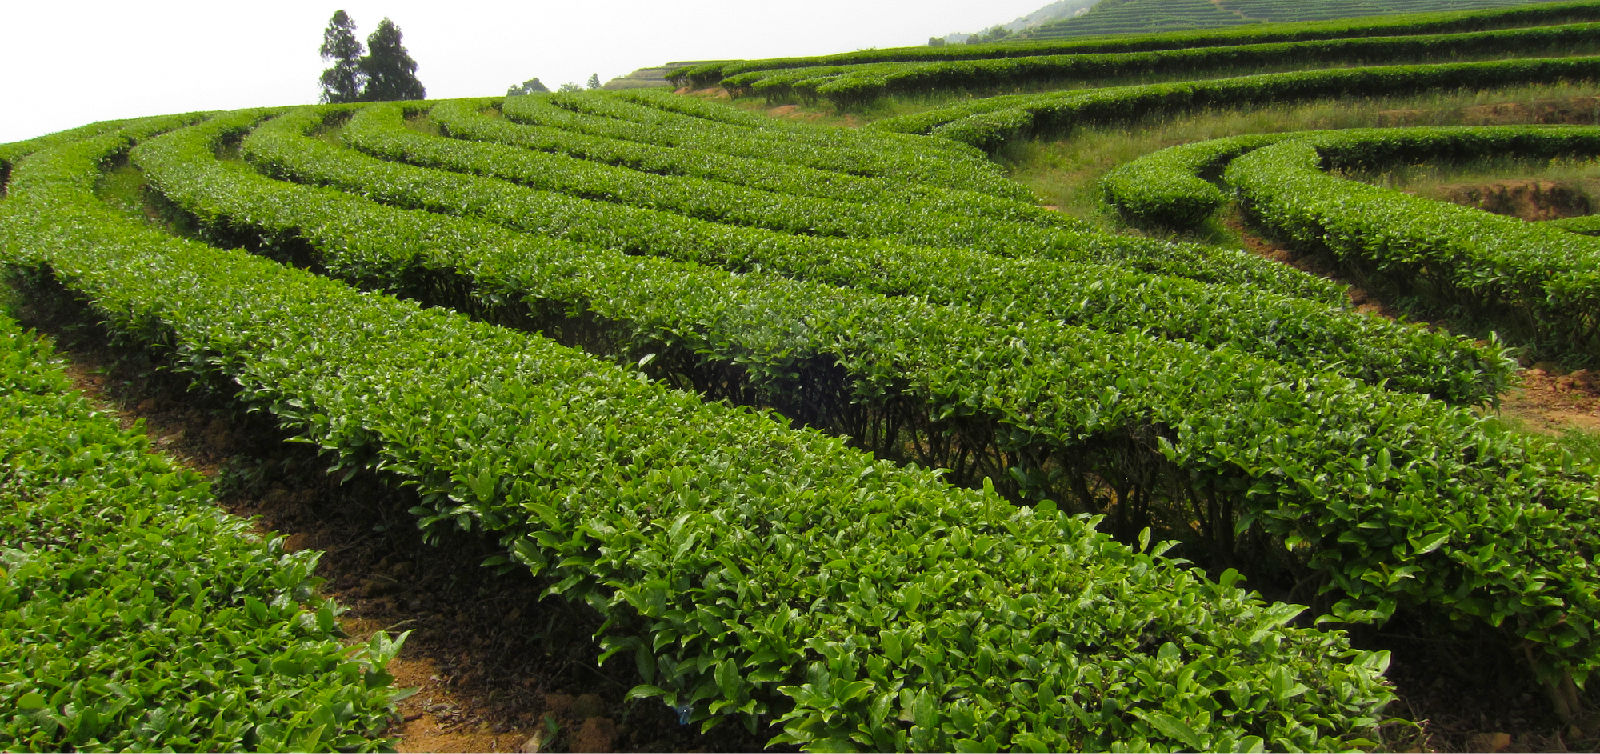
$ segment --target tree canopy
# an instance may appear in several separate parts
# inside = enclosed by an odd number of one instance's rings
[[[514,85],[508,88],[506,96],[526,95],[540,93],[547,93],[550,91],[547,86],[542,83],[539,78],[535,77],[528,80],[519,85]]]
[[[368,37],[365,50],[355,34],[355,23],[342,9],[334,13],[325,32],[320,52],[323,58],[334,63],[319,76],[322,89],[320,101],[327,103],[368,101],[416,100],[425,98],[425,88],[415,74],[418,65],[403,46],[401,29],[388,18],[382,20],[375,31]]]
[[[324,103],[354,102],[360,100],[364,77],[360,65],[360,59],[364,51],[363,46],[354,34],[354,23],[342,9],[334,13],[325,31],[320,53],[324,60],[333,61],[333,65],[322,72],[320,79],[322,90],[320,101]]]
[[[360,66],[367,79],[361,98],[366,101],[418,100],[425,98],[425,88],[415,74],[417,63],[410,56],[403,45],[401,30],[390,19],[384,18],[367,40],[368,54],[360,60]]]

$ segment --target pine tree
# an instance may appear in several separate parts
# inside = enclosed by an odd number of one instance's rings
[[[602,86],[597,73],[594,73],[588,80],[587,85],[587,89],[592,90],[597,90]]]
[[[333,62],[333,66],[323,71],[320,77],[322,89],[320,101],[324,103],[336,103],[353,102],[360,99],[364,76],[360,67],[360,59],[364,51],[354,32],[354,23],[343,10],[337,10],[324,33],[324,38],[320,51],[322,58]]]
[[[367,40],[368,54],[360,60],[360,68],[366,76],[366,84],[360,98],[365,101],[419,100],[425,98],[425,88],[415,75],[417,64],[409,55],[403,46],[401,30],[389,19],[385,17]]]

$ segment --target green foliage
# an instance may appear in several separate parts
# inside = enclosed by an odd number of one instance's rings
[[[1501,127],[1382,129],[1303,134],[1236,159],[1228,167],[1225,180],[1238,191],[1242,208],[1259,222],[1291,243],[1325,250],[1370,269],[1382,277],[1445,298],[1455,304],[1494,313],[1504,323],[1568,355],[1590,355],[1600,343],[1600,243],[1580,235],[1332,176],[1324,172],[1324,165],[1369,166],[1430,155],[1443,159],[1491,154],[1549,155],[1563,153],[1600,154],[1600,131],[1590,128]]]
[[[654,145],[552,127],[523,125],[483,114],[495,104],[492,100],[454,100],[435,103],[429,117],[453,138],[502,144],[533,151],[566,155],[594,163],[619,166],[646,174],[689,177],[740,185],[777,193],[857,203],[882,202],[901,204],[920,211],[1017,221],[1062,227],[1076,227],[1068,218],[1029,203],[975,192],[897,180],[892,176],[859,176],[796,165],[772,163],[766,160],[695,149]],[[724,106],[698,111],[692,115],[714,120],[748,114]],[[643,89],[618,94],[623,98],[638,99]],[[768,136],[781,139],[783,130]]]
[[[379,634],[365,646],[345,647],[336,624],[339,606],[315,595],[314,552],[285,553],[281,537],[261,541],[246,522],[218,510],[203,479],[153,453],[141,432],[124,430],[74,392],[47,344],[0,317],[0,568],[0,739],[7,750],[390,750],[395,742],[383,737],[397,693],[384,669],[400,645]]]
[[[1558,511],[1589,510],[1595,472],[1549,444],[1499,433],[1474,415],[1329,376],[1302,374],[1225,350],[1210,352],[1129,334],[1114,337],[1042,323],[1001,327],[899,299],[879,302],[821,288],[620,258],[433,219],[418,227],[410,215],[280,188],[241,189],[229,171],[213,170],[205,181],[168,183],[176,200],[224,223],[250,218],[240,232],[272,237],[293,232],[316,245],[328,267],[389,286],[434,287],[433,276],[471,280],[482,301],[523,294],[534,311],[585,309],[625,330],[619,339],[683,370],[727,379],[715,362],[740,364],[749,384],[776,386],[771,395],[828,396],[812,387],[813,363],[835,363],[857,382],[850,400],[864,407],[923,405],[936,429],[944,418],[962,416],[951,428],[972,428],[953,445],[973,449],[983,436],[1010,459],[1045,458],[1059,465],[1061,498],[1086,511],[1110,510],[1120,523],[1138,522],[1126,501],[1142,499],[1158,507],[1189,499],[1195,507],[1168,511],[1201,521],[1198,534],[1225,552],[1258,531],[1284,550],[1330,591],[1342,620],[1381,621],[1402,606],[1445,621],[1472,616],[1518,640],[1539,641],[1541,671],[1582,676],[1596,660],[1576,636],[1560,628],[1554,606],[1582,605],[1587,557],[1503,560],[1529,545],[1501,541],[1505,533],[1583,550]],[[464,202],[413,171],[394,182],[422,189],[412,194],[388,193],[380,165],[350,163],[323,149],[294,158],[295,163],[351,172],[350,190],[407,204],[439,200],[438,210]],[[275,139],[275,165],[286,166],[285,136],[320,123],[321,115],[307,110],[256,130],[246,141],[247,152]],[[1071,495],[1073,479],[1098,478],[1116,491],[1110,498]],[[207,141],[198,141],[161,161],[170,165],[211,159]],[[1576,589],[1572,595],[1528,602],[1526,594]],[[1439,554],[1445,532],[1466,561]],[[1046,467],[1013,466],[1029,485]],[[1169,502],[1150,498],[1186,485],[1190,491]],[[900,421],[914,429],[920,421],[913,412]],[[706,362],[680,362],[691,352]]]
[[[971,181],[960,180],[975,156],[963,145],[953,153],[936,146],[940,142],[921,139],[928,147],[915,146],[917,138],[897,134],[888,139],[863,139],[853,134],[832,137],[843,144],[835,147],[819,136],[793,138],[790,134],[751,133],[750,129],[707,128],[704,119],[680,119],[668,126],[626,122],[621,116],[650,108],[605,108],[613,117],[588,117],[557,107],[538,107],[535,118],[547,134],[570,127],[588,136],[600,131],[618,139],[648,140],[652,144],[691,150],[721,150],[753,159],[768,159],[786,166],[820,155],[812,169],[851,170],[865,174],[874,162],[883,167],[867,177],[898,180],[908,184],[971,186]],[[1344,300],[1338,285],[1234,249],[1171,243],[1085,232],[1072,232],[1069,226],[1055,231],[1056,240],[1044,246],[988,245],[993,251],[1076,262],[1123,265],[1142,272],[1189,277],[1207,282],[1246,283],[1282,293],[1329,302]],[[503,106],[511,119],[526,118],[530,98],[511,98]],[[1006,187],[1004,193],[1012,196],[1023,191],[1015,184],[995,174],[994,185]],[[831,245],[824,238],[810,242],[785,239],[784,244]],[[606,232],[604,224],[573,228],[577,232]],[[837,157],[853,152],[864,156],[851,164]],[[850,255],[869,259],[878,253],[864,248]],[[846,256],[836,251],[825,256],[840,260]],[[621,99],[584,95],[588,100]],[[1071,221],[1057,221],[1052,225],[1071,226]],[[909,172],[918,167],[922,176]],[[658,118],[668,114],[655,111]]]
[[[997,97],[872,124],[872,128],[900,132],[929,133],[994,151],[1013,139],[1059,135],[1085,123],[1123,123],[1165,114],[1192,111],[1205,107],[1229,106],[1266,101],[1286,102],[1328,97],[1379,96],[1472,86],[1485,87],[1595,79],[1600,73],[1600,56],[1426,65],[1364,67],[1262,75],[1245,77]]]
[[[776,76],[761,75],[747,85],[745,77],[732,77],[723,83],[734,91],[748,91],[772,98],[799,96],[806,98],[824,97],[840,108],[855,108],[889,94],[920,94],[948,90],[990,90],[1029,87],[1081,79],[1098,80],[1183,74],[1188,79],[1209,73],[1256,70],[1274,66],[1319,67],[1357,63],[1365,65],[1422,62],[1520,54],[1574,55],[1582,51],[1594,52],[1600,39],[1600,24],[1574,24],[1562,26],[1448,34],[1299,41],[1106,54],[1076,54],[937,63],[896,63],[854,66],[843,69],[789,69]]]
[[[360,100],[363,87],[366,83],[367,77],[361,66],[361,60],[365,50],[354,34],[355,24],[343,10],[337,10],[331,19],[324,33],[324,40],[320,49],[321,56],[326,61],[330,61],[334,64],[322,72],[320,79],[322,90],[320,101],[324,103],[346,103]]]
[[[367,40],[368,53],[359,60],[359,68],[365,79],[360,98],[363,101],[382,101],[419,100],[425,98],[425,88],[415,74],[418,65],[410,56],[403,45],[401,30],[390,19],[384,18]]]
[[[647,682],[634,693],[682,707],[697,721],[728,715],[774,715],[785,725],[781,740],[814,748],[1025,749],[1330,748],[1361,745],[1389,696],[1379,680],[1386,656],[1351,651],[1342,635],[1287,626],[1301,608],[1267,604],[1239,589],[1234,575],[1214,583],[1180,562],[1125,547],[1094,531],[1092,519],[1064,516],[1048,506],[1020,510],[989,492],[952,489],[933,472],[874,460],[837,440],[761,414],[671,391],[547,340],[375,295],[269,261],[178,239],[124,221],[96,204],[88,189],[99,161],[127,143],[112,137],[37,156],[19,166],[11,198],[0,204],[0,250],[11,265],[44,270],[94,308],[113,331],[170,349],[174,368],[233,380],[240,399],[329,453],[336,466],[363,466],[417,489],[424,527],[464,526],[500,543],[511,557],[607,617],[600,638],[608,653],[634,657]]]
[[[822,129],[794,132],[788,140],[764,138],[738,126],[700,123],[688,127],[677,121],[662,120],[664,113],[628,103],[622,99],[601,94],[573,92],[541,97],[509,97],[502,106],[506,117],[519,123],[557,128],[657,145],[715,152],[866,176],[890,176],[948,188],[976,191],[1010,199],[1028,200],[1026,192],[1005,178],[999,169],[967,146],[927,147],[877,134],[856,134]],[[624,110],[637,117],[656,115],[654,122],[629,121],[626,117],[592,117],[621,115]]]
[[[1184,30],[1259,24],[1266,22],[1301,22],[1399,14],[1436,14],[1442,11],[1457,15],[1464,11],[1526,5],[1541,0],[1319,0],[1315,4],[1288,0],[1125,0],[1121,2],[1101,2],[1084,15],[1047,24],[1029,30],[1022,36],[1029,39],[1058,39],[1086,36],[1122,34],[1142,34],[1160,30]]]
[[[850,66],[866,64],[975,60],[1043,55],[1117,53],[1199,47],[1418,34],[1439,34],[1586,21],[1600,21],[1600,3],[1595,0],[1574,0],[1567,2],[1543,2],[1492,10],[1447,12],[1363,19],[1285,24],[1258,24],[1242,27],[1085,39],[1057,40],[970,46],[886,48],[812,57],[713,62],[674,71],[673,83],[703,88],[720,84],[727,78],[750,72],[821,66]],[[1301,4],[1297,7],[1316,8],[1325,4]]]
[[[548,93],[549,89],[536,77],[519,84],[508,87],[506,97],[514,96],[536,94],[543,93]]]
[[[896,295],[912,293],[936,302],[972,305],[1009,320],[1019,312],[1107,330],[1138,330],[1213,346],[1226,344],[1273,359],[1305,364],[1468,403],[1490,398],[1509,377],[1504,360],[1465,344],[1319,304],[1263,292],[1151,276],[1102,265],[1081,265],[1044,260],[998,259],[966,250],[993,250],[1014,258],[1049,245],[1069,245],[1078,235],[1058,238],[1055,231],[992,220],[985,222],[883,203],[845,204],[748,190],[722,183],[646,175],[579,160],[423,136],[403,127],[399,107],[367,108],[351,119],[343,134],[354,146],[386,159],[504,179],[536,188],[736,224],[749,224],[792,233],[890,239],[945,248],[876,244],[857,253],[873,255],[881,272],[829,263],[850,251],[759,232],[739,241],[711,226],[653,213],[640,216],[606,205],[542,210],[535,217],[514,218],[499,212],[490,217],[518,228],[544,227],[557,213],[570,218],[580,213],[595,219],[580,226],[655,228],[650,237],[622,241],[629,249],[742,267],[757,264],[786,275]],[[345,176],[377,175],[389,166],[345,157]],[[300,143],[323,154],[300,156],[298,164],[330,166],[342,160],[318,144]],[[425,189],[436,174],[398,170],[392,181]],[[617,246],[617,235],[597,236],[580,230],[561,234],[599,246]],[[491,206],[549,206],[549,199],[530,197],[487,202]],[[490,181],[450,190],[487,195],[498,187]],[[705,247],[727,249],[728,257],[709,256]],[[1232,327],[1218,326],[1219,311],[1227,311]],[[914,219],[911,226],[897,224],[905,216]]]
[[[1242,154],[1283,139],[1279,134],[1248,134],[1181,145],[1154,152],[1114,168],[1103,177],[1101,185],[1106,202],[1130,223],[1143,227],[1185,230],[1195,228],[1213,216],[1229,197],[1205,176],[1220,176],[1221,170],[1232,160]]]

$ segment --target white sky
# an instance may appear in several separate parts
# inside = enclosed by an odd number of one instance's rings
[[[0,144],[101,120],[189,111],[314,103],[319,93],[318,75],[327,66],[317,52],[332,12],[342,7],[353,19],[362,42],[386,15],[398,25],[430,98],[502,95],[510,85],[538,76],[551,90],[565,82],[583,83],[596,72],[603,82],[636,69],[679,60],[776,57],[923,44],[932,36],[974,31],[1013,20],[1049,3],[1045,0],[596,0],[585,2],[482,2],[478,0],[323,0],[260,0],[248,3],[223,0],[84,2],[72,0],[0,0]]]

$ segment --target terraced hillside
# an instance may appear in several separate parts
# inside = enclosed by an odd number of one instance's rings
[[[1323,0],[1313,3],[1284,0],[1103,0],[1084,15],[1040,25],[1019,33],[1017,39],[1060,39],[1074,37],[1192,30],[1265,23],[1313,21],[1371,16],[1467,11],[1527,4],[1539,0]]]
[[[1353,22],[1274,29],[1279,37],[1144,37],[1100,50],[1077,76],[1116,84],[979,99],[995,82],[958,78],[858,130],[818,126],[659,90],[262,109],[112,122],[0,147],[0,256],[19,302],[74,301],[112,349],[133,349],[321,453],[330,472],[385,484],[430,539],[472,537],[496,570],[517,574],[594,616],[600,657],[627,665],[628,698],[669,709],[684,725],[742,725],[775,746],[871,750],[1372,749],[1421,743],[1413,687],[1442,684],[1456,668],[1429,666],[1441,645],[1463,666],[1489,668],[1583,741],[1600,614],[1592,537],[1600,459],[1567,441],[1522,431],[1493,415],[1528,354],[1583,363],[1596,348],[1593,240],[1557,226],[1528,228],[1354,184],[1352,171],[1410,159],[1589,158],[1600,149],[1592,127],[1335,131],[1272,111],[1280,133],[1233,132],[1104,170],[1105,215],[1083,218],[1044,205],[1028,156],[1068,154],[1076,140],[1252,110],[1316,104],[1355,113],[1464,98],[1597,87],[1592,1],[1514,12],[1434,16],[1407,29]],[[1347,285],[1242,248],[1241,237],[1204,231],[1231,201],[1220,180],[1241,199],[1240,221],[1423,297],[1437,295],[1505,336],[1475,337],[1356,310]],[[7,748],[62,748],[122,739],[49,739],[87,704],[38,691],[0,659],[0,698],[14,708]],[[5,456],[0,485],[19,504],[64,486]],[[767,60],[684,75],[770,74],[794,62]],[[329,724],[305,748],[347,746],[360,729]],[[50,629],[22,635],[17,656],[34,656],[54,639]],[[42,537],[37,552],[61,553],[73,537]],[[1137,233],[1112,217],[1181,232]],[[1183,61],[1150,72],[1151,51]],[[1398,705],[1390,659],[1406,672]]]

